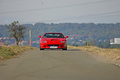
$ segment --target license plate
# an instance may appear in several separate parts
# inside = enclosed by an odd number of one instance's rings
[[[57,48],[57,46],[50,46],[50,48]]]

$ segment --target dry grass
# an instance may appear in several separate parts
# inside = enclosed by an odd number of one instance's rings
[[[22,52],[26,51],[27,50],[35,49],[37,48],[26,46],[16,46],[11,45],[7,46],[4,46],[0,47],[0,60],[8,59],[13,57],[17,55]]]
[[[82,46],[78,47],[68,46],[68,48],[75,48],[86,51],[91,52],[95,54],[97,54],[101,56],[103,56],[108,59],[112,62],[116,62],[116,60],[119,64],[120,62],[120,49],[111,49],[99,48],[95,46]]]

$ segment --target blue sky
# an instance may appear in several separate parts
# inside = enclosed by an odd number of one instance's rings
[[[0,24],[9,24],[13,22],[14,21],[19,21],[20,24],[26,24],[28,23],[33,24],[37,22],[52,23],[92,23],[90,22],[97,23],[115,23],[120,22],[120,0],[0,0]]]

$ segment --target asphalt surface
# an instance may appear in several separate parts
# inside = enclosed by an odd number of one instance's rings
[[[15,58],[0,62],[0,80],[120,80],[120,67],[116,66],[112,64],[97,60],[89,55],[85,52],[75,49],[70,49],[66,51],[58,50],[48,50],[40,51],[39,49],[37,50],[33,50],[27,51],[23,53]]]

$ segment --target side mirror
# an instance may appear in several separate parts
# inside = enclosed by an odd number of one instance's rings
[[[67,38],[68,38],[68,36],[64,37]]]
[[[41,36],[37,36],[40,38],[41,38]]]

